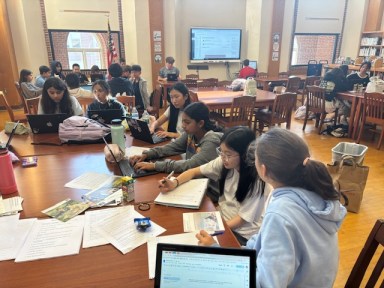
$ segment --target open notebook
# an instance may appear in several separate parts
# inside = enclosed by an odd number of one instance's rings
[[[208,185],[209,179],[205,178],[200,179],[193,179],[179,186],[175,189],[169,192],[165,193],[160,193],[157,197],[154,202],[161,205],[178,207],[194,209],[199,209],[201,203]]]

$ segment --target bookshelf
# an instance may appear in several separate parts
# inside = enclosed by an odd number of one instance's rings
[[[374,56],[379,57],[383,57],[384,55],[384,45],[383,39],[384,31],[371,31],[367,32],[362,32],[359,54],[358,56],[367,57]]]

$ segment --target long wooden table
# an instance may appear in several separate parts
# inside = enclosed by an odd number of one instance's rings
[[[40,287],[153,287],[153,281],[148,279],[147,247],[143,245],[124,255],[111,245],[106,245],[85,249],[81,249],[78,255],[68,256],[20,263],[16,263],[12,260],[0,262],[0,286],[5,288]],[[32,217],[47,218],[41,211],[67,198],[80,200],[85,191],[76,189],[64,188],[65,183],[89,171],[112,174],[118,174],[117,166],[106,162],[102,150],[104,145],[100,144],[61,146],[46,146],[46,152],[42,146],[29,146],[30,137],[15,135],[13,141],[13,149],[23,155],[38,155],[38,167],[22,168],[20,164],[15,164],[15,173],[18,189],[18,193],[7,195],[9,197],[19,195],[24,198],[23,207],[21,218],[28,218]],[[187,209],[168,207],[151,204],[150,211],[139,211],[135,205],[136,210],[167,230],[164,235],[183,233],[182,213],[192,211]],[[153,201],[158,194],[157,181],[166,174],[160,174],[139,178],[135,181],[135,203]],[[238,243],[230,230],[226,226],[226,233],[217,237],[222,246],[231,247],[239,247]],[[205,197],[199,211],[212,211],[216,208],[207,197]],[[135,140],[128,136],[126,144],[138,146],[143,143]],[[47,139],[55,138],[54,135],[45,134]],[[8,137],[2,133],[1,138]],[[35,154],[30,154],[32,150]],[[41,136],[41,140],[45,137]]]
[[[261,83],[263,87],[263,90],[269,90],[269,83],[280,84],[278,83],[286,84],[288,84],[287,83],[289,79],[288,77],[270,76],[266,77],[257,77],[255,78],[256,82]],[[307,76],[305,75],[291,75],[293,76],[300,77],[302,81],[306,81],[305,80]]]

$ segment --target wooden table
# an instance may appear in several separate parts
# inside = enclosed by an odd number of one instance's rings
[[[338,91],[337,96],[339,99],[346,100],[351,102],[351,107],[350,116],[348,122],[348,137],[354,139],[355,139],[356,135],[356,131],[358,130],[358,123],[359,117],[359,113],[355,113],[360,110],[358,108],[361,102],[361,101],[364,97],[364,93],[362,92],[349,91],[345,91],[343,92],[339,92]]]
[[[218,109],[227,109],[231,108],[232,102],[235,97],[239,97],[243,95],[243,91],[234,91],[221,87],[215,87],[211,88],[192,88],[189,90],[197,94],[199,100],[207,105],[211,111]],[[256,107],[263,107],[268,106],[273,104],[276,94],[272,92],[264,90],[257,90],[256,99]]]
[[[81,249],[78,255],[68,256],[20,263],[16,263],[12,261],[0,261],[0,286],[5,288],[40,287],[153,287],[153,280],[148,280],[147,247],[143,245],[124,255],[111,245],[106,245],[85,249]],[[24,198],[23,207],[21,218],[28,218],[32,217],[47,218],[41,211],[67,198],[80,200],[85,191],[76,189],[64,188],[64,184],[86,172],[96,172],[112,174],[117,171],[117,165],[106,163],[102,150],[96,151],[96,147],[102,148],[103,144],[94,144],[92,145],[81,145],[70,151],[61,153],[65,146],[57,147],[57,153],[53,153],[53,148],[49,148],[51,154],[40,154],[37,167],[22,168],[20,164],[16,164],[15,172],[18,189],[18,194]],[[183,233],[182,213],[192,211],[188,209],[174,208],[151,204],[150,211],[138,211],[145,216],[151,217],[152,220],[167,230],[164,235]],[[164,174],[160,174],[137,179],[135,183],[135,202],[153,201],[158,194],[157,182]],[[226,232],[218,238],[222,246],[231,247],[239,247],[238,243],[230,230],[226,226]],[[199,211],[212,211],[216,208],[206,196]],[[15,142],[14,147],[16,151],[24,151],[21,143]],[[137,145],[136,140],[131,140],[129,135],[127,142]],[[15,192],[6,197],[16,196]],[[29,145],[26,141],[24,146]]]
[[[261,83],[263,86],[263,90],[269,90],[269,83],[279,84],[279,83],[283,84],[287,84],[289,78],[287,77],[269,76],[270,77],[261,78],[257,77],[255,78],[256,82]],[[302,81],[306,81],[305,80],[307,76],[305,75],[291,75],[293,76],[300,77]]]

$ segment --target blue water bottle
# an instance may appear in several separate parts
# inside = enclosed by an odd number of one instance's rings
[[[113,119],[111,122],[111,128],[112,142],[113,144],[117,144],[124,153],[125,153],[125,141],[124,128],[122,124],[122,120],[120,119]]]

